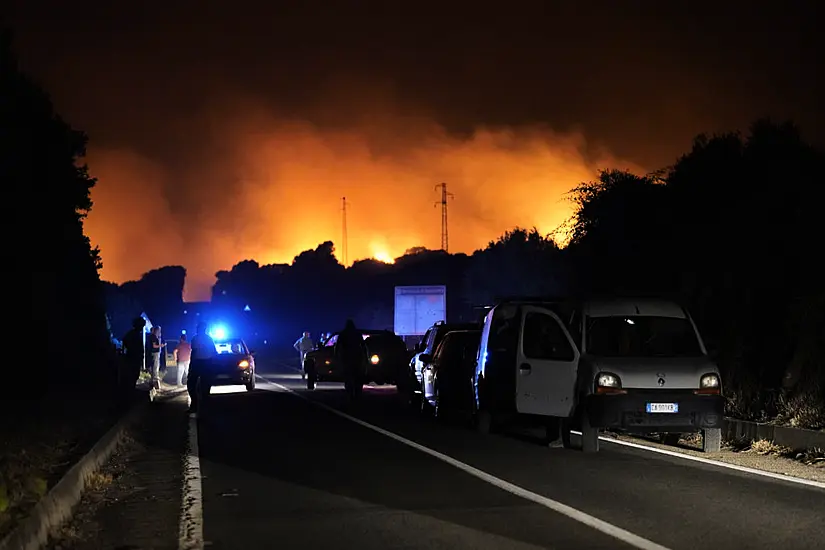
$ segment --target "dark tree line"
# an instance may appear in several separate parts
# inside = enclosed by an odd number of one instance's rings
[[[177,329],[185,324],[183,316],[183,294],[186,275],[186,270],[181,266],[167,266],[146,272],[139,280],[124,283],[120,285],[106,282],[104,291],[111,328],[112,336],[119,339],[131,328],[132,319],[138,315],[145,314],[153,324]],[[176,335],[166,333],[163,337],[170,338]]]
[[[87,138],[83,133],[72,128],[55,111],[49,97],[38,84],[20,70],[12,46],[12,36],[8,30],[0,28],[0,174],[6,193],[10,194],[5,214],[10,222],[6,237],[6,268],[14,279],[6,285],[9,307],[8,318],[16,329],[9,336],[22,335],[33,355],[24,359],[25,369],[18,360],[5,366],[2,387],[6,394],[17,398],[42,395],[50,390],[92,390],[97,382],[106,383],[112,380],[102,285],[98,275],[102,260],[83,232],[83,221],[92,206],[89,190],[96,184],[83,163]],[[12,343],[12,349],[24,350]]]

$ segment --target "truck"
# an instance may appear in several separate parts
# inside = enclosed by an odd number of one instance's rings
[[[423,286],[395,286],[394,322],[394,333],[406,340],[410,337],[419,337],[424,335],[427,330],[437,322],[446,320],[446,285],[427,285]]]

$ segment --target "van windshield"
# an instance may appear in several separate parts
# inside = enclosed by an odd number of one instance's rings
[[[586,349],[588,354],[605,357],[695,357],[703,355],[692,323],[686,318],[647,316],[623,316],[621,317],[589,317],[587,324]]]

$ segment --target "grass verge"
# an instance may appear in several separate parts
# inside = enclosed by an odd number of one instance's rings
[[[124,412],[112,400],[61,396],[41,401],[7,401],[0,404],[0,541],[10,532],[21,519],[25,518],[36,504],[48,491],[116,422]]]

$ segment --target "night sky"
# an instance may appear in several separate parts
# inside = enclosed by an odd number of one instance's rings
[[[445,180],[456,197],[451,207],[451,251],[470,252],[516,224],[551,231],[571,214],[563,193],[603,168],[616,167],[646,172],[673,163],[697,133],[743,129],[756,117],[792,118],[817,144],[825,141],[821,63],[825,38],[816,2],[752,2],[614,1],[466,3],[462,2],[279,2],[211,1],[73,2],[12,0],[10,19],[22,65],[48,88],[60,113],[90,136],[88,164],[99,181],[86,230],[103,253],[105,278],[120,282],[162,265],[183,263],[190,271],[188,298],[203,298],[214,273],[248,257],[263,263],[284,261],[324,240],[341,240],[341,196],[349,200],[349,258],[401,254],[411,246],[439,247],[440,222],[435,185]]]

